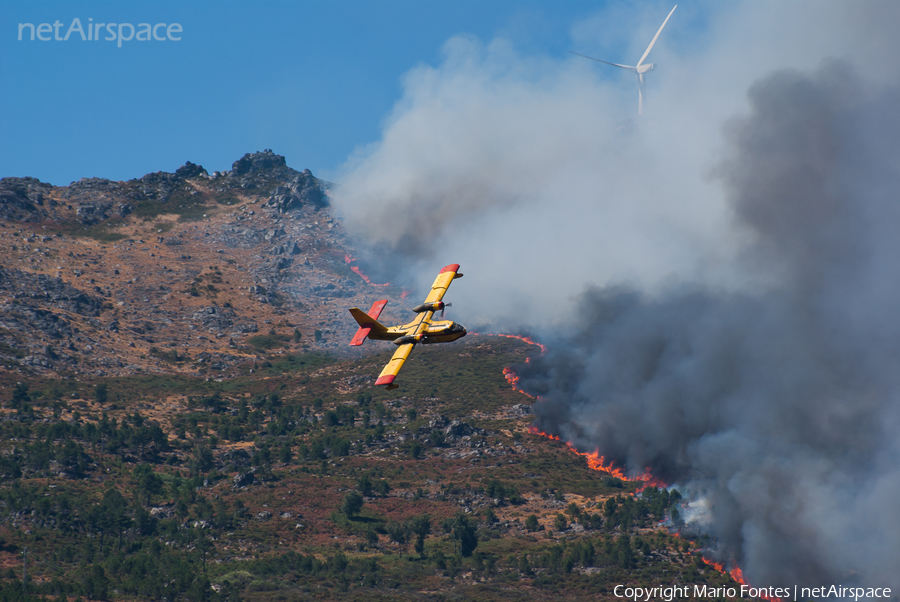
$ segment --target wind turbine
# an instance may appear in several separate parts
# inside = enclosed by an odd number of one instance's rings
[[[644,64],[644,62],[666,24],[677,6],[677,3],[670,12],[635,66],[629,66],[610,62],[573,52],[570,53],[586,58],[606,64],[635,72],[638,81],[639,93],[639,115],[642,115],[643,92],[644,74],[655,69],[655,64],[652,63]]]

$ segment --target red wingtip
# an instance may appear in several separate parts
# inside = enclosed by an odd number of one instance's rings
[[[392,384],[395,378],[395,375],[385,375],[381,376],[376,380],[375,385],[388,385]]]
[[[460,266],[459,264],[452,264],[445,266],[439,273],[451,272],[456,272],[459,270]]]

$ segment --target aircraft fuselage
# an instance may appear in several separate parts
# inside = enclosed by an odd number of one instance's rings
[[[425,344],[451,342],[463,337],[467,334],[465,327],[450,320],[440,320],[428,323],[422,332],[416,342]],[[377,340],[388,340],[392,341],[415,332],[421,322],[417,320],[408,324],[390,327],[383,333],[370,333],[369,338]]]

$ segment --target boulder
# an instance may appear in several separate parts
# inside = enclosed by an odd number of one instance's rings
[[[183,166],[178,168],[175,173],[176,177],[183,179],[195,178],[208,176],[207,171],[201,166],[188,161]]]
[[[213,330],[224,330],[231,327],[234,323],[234,318],[237,316],[232,308],[222,308],[215,306],[211,306],[197,311],[191,316],[193,320],[200,321],[205,328]]]
[[[233,482],[233,489],[238,489],[242,487],[248,486],[255,482],[255,468],[247,472],[242,474],[240,473],[234,477]]]

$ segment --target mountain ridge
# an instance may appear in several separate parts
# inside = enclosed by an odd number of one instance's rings
[[[211,173],[189,161],[172,173],[158,171],[124,182],[87,177],[60,188],[29,177],[0,178],[0,258],[5,269],[0,275],[0,365],[12,370],[116,376],[129,374],[178,372],[199,375],[268,360],[273,353],[317,350],[340,354],[353,353],[340,343],[351,336],[354,326],[346,319],[344,307],[369,303],[377,297],[399,298],[399,291],[372,288],[350,269],[346,260],[355,250],[330,208],[327,182],[287,166],[285,158],[268,149],[238,158],[230,171]],[[78,299],[90,299],[76,307],[91,307],[89,312],[70,307]]]

